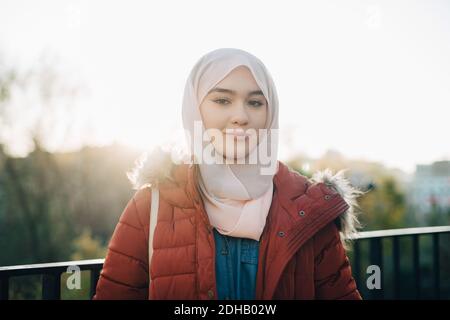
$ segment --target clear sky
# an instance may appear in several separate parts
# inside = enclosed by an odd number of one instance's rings
[[[84,127],[68,141],[58,141],[57,135],[52,145],[54,149],[75,148],[81,143],[106,144],[115,140],[137,148],[146,149],[181,127],[181,105],[184,83],[191,68],[202,54],[220,47],[237,47],[255,54],[266,64],[275,81],[280,101],[280,126],[281,130],[294,129],[292,141],[280,145],[280,156],[300,150],[315,158],[331,147],[349,157],[378,161],[412,172],[416,163],[425,163],[450,158],[450,1],[264,1],[260,0],[198,1],[36,1],[0,0],[0,52],[7,61],[24,68],[36,62],[43,52],[57,56],[68,77],[78,79],[88,88],[89,95],[77,102],[78,116]],[[18,135],[9,137],[17,153],[23,152],[25,148]]]

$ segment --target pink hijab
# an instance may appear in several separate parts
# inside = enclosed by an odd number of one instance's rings
[[[270,74],[261,61],[250,53],[239,49],[223,48],[207,53],[194,66],[187,80],[184,93],[182,113],[184,127],[190,151],[199,167],[199,183],[200,191],[210,222],[221,234],[259,240],[265,225],[267,215],[271,205],[273,193],[273,177],[278,169],[277,155],[278,151],[278,131],[273,129],[278,129],[278,101],[276,89]],[[248,67],[268,103],[268,109],[266,125],[267,132],[261,135],[259,144],[246,157],[247,161],[243,163],[213,163],[202,161],[203,151],[210,142],[202,139],[205,128],[203,124],[199,107],[207,92],[238,66],[244,66]],[[257,161],[250,162],[248,159],[260,152],[261,146],[265,146],[264,159],[257,157]],[[194,133],[194,126],[201,127],[200,136]]]

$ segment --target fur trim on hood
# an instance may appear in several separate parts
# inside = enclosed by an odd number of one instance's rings
[[[182,163],[191,163],[188,154],[181,148],[175,147],[163,148],[158,146],[149,153],[144,153],[136,162],[136,166],[127,175],[132,184],[134,189],[138,190],[146,186],[157,186],[165,180],[172,180],[171,171],[174,165]],[[357,198],[365,192],[353,187],[348,179],[344,177],[344,173],[347,169],[341,170],[335,174],[328,168],[324,170],[315,172],[310,180],[313,183],[323,183],[330,187],[334,188],[349,205],[349,209],[340,216],[336,221],[343,240],[350,240],[354,238],[360,225],[357,216],[360,208],[357,202]]]
[[[322,171],[318,171],[314,173],[311,179],[314,182],[319,183],[323,183],[335,189],[347,203],[349,205],[349,209],[340,216],[337,222],[343,240],[352,240],[357,233],[357,229],[362,228],[357,216],[360,212],[360,208],[357,202],[357,198],[367,192],[365,192],[353,187],[348,179],[344,177],[344,172],[349,169],[344,169],[339,171],[335,174],[328,168]]]
[[[146,152],[139,157],[135,163],[135,167],[130,171],[126,173],[133,187],[133,189],[138,190],[146,186],[157,186],[165,180],[173,181],[173,177],[171,175],[171,170],[176,164],[185,163],[190,163],[189,155],[181,148],[174,146],[164,148],[160,146],[157,146],[149,152]]]

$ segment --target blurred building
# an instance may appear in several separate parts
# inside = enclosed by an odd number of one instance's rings
[[[450,208],[450,161],[438,161],[428,165],[417,165],[415,173],[411,184],[410,197],[409,202],[421,213],[429,213],[434,205],[444,209]]]

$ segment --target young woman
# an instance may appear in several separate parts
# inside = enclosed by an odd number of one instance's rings
[[[340,172],[333,176],[329,170],[317,173],[310,179],[292,170],[277,159],[278,100],[275,86],[269,73],[261,61],[246,51],[226,48],[213,51],[202,57],[193,68],[186,83],[182,109],[183,123],[188,143],[187,162],[175,161],[170,150],[156,149],[138,168],[132,177],[137,191],[124,210],[114,232],[96,290],[95,299],[361,299],[354,280],[342,237],[349,237],[355,230],[356,219],[354,212],[359,191],[353,188]],[[159,189],[159,202],[156,226],[153,234],[149,234],[152,188]],[[154,241],[149,249],[149,237]]]

